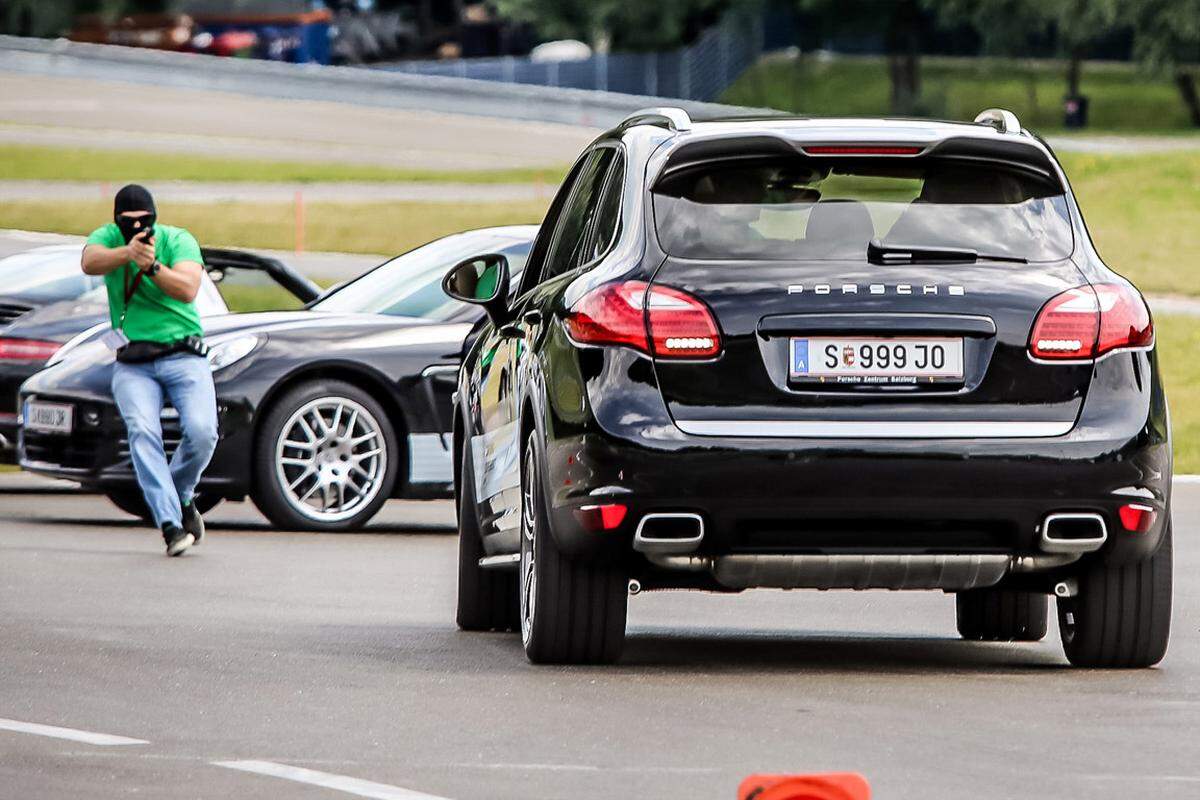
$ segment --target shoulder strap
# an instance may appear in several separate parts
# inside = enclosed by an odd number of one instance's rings
[[[139,269],[131,284],[127,270],[125,274],[125,287],[124,304],[127,307],[132,297],[145,276],[145,272]]]

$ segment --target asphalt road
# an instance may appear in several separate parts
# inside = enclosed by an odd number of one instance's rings
[[[954,638],[952,598],[935,593],[752,593],[731,597],[675,592],[631,597],[628,652],[618,667],[540,668],[525,663],[516,635],[459,633],[453,624],[455,542],[447,503],[392,503],[366,534],[335,536],[273,533],[248,504],[228,504],[210,513],[210,539],[184,559],[166,560],[153,531],[134,525],[98,498],[66,494],[0,494],[0,798],[347,798],[357,796],[388,798],[733,798],[739,778],[752,771],[858,770],[871,778],[877,799],[1200,797],[1200,641],[1196,624],[1200,614],[1200,485],[1191,482],[1176,491],[1177,586],[1174,639],[1165,662],[1154,671],[1077,671],[1065,665],[1054,629],[1044,643],[1029,645],[965,643]],[[119,735],[143,742],[122,744],[93,734]]]
[[[101,149],[135,150],[277,160],[337,162],[439,170],[485,169],[569,164],[598,132],[594,128],[362,106],[341,103],[292,100],[94,80],[62,78],[0,71],[0,142]]]

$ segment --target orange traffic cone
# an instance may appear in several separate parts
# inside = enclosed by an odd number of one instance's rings
[[[870,800],[870,787],[865,778],[855,773],[826,773],[807,775],[753,775],[746,778],[739,787],[738,800]]]

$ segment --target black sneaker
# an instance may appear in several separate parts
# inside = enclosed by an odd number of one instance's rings
[[[199,545],[203,539],[205,534],[205,527],[203,517],[196,508],[194,498],[193,501],[182,506],[182,527],[184,531],[191,534],[194,538],[194,545]]]
[[[181,555],[195,543],[194,535],[170,523],[163,525],[163,537],[166,544],[166,554],[172,557]]]

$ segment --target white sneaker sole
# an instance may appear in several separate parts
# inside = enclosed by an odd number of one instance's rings
[[[194,539],[193,546],[197,546],[201,544],[205,536],[206,532],[204,522],[202,517],[199,517],[198,530],[193,533]]]
[[[193,545],[195,541],[194,535],[188,533],[167,548],[167,555],[173,557],[181,555]]]

